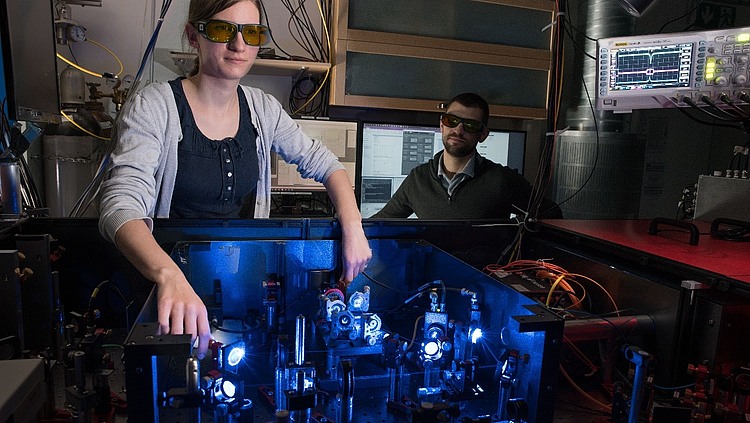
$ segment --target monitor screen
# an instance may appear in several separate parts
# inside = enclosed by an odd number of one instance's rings
[[[325,119],[313,119],[299,118],[294,120],[308,137],[319,140],[337,156],[346,169],[354,189],[355,185],[356,163],[357,155],[356,150],[358,135],[356,121],[337,121]],[[312,179],[303,179],[297,169],[296,165],[287,163],[278,155],[272,152],[271,173],[271,191],[280,192],[311,191],[324,191],[326,187]]]
[[[39,122],[60,122],[55,32],[52,1],[26,1],[0,0],[0,49],[2,53],[2,68],[0,72],[4,73],[5,94],[8,116],[12,120]]]
[[[686,87],[690,87],[690,79],[693,50],[693,43],[669,44],[668,45],[618,48],[612,49],[610,53],[609,72],[609,90],[629,90]]]
[[[362,217],[368,218],[384,207],[412,169],[420,164],[425,163],[443,148],[442,137],[439,127],[376,123],[362,123],[362,136],[359,187],[360,206]],[[522,174],[525,146],[525,133],[513,131],[492,131],[486,140],[477,146],[478,153],[494,162],[517,169]]]

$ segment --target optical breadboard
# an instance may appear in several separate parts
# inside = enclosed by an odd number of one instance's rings
[[[728,99],[736,105],[748,104],[750,89],[748,73],[748,60],[750,56],[750,27],[709,31],[610,38],[598,39],[598,85],[596,103],[598,109],[619,112],[629,112],[636,109],[690,107],[690,99],[699,106],[707,106],[706,97],[720,107],[731,107],[721,99]]]

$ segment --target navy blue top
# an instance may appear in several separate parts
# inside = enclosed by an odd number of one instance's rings
[[[228,137],[221,140],[212,140],[205,136],[198,128],[182,87],[182,77],[169,82],[174,94],[180,118],[183,137],[178,146],[178,168],[173,196],[171,201],[170,218],[239,218],[241,209],[244,217],[253,217],[255,193],[259,177],[259,165],[256,149],[257,132],[253,126],[246,98],[238,86],[238,92],[240,115],[239,129],[235,137]],[[247,205],[242,209],[244,197],[248,197]]]

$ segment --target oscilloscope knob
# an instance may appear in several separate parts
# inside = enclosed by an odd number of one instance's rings
[[[747,76],[743,74],[741,74],[734,77],[734,83],[738,85],[742,85],[746,83],[747,81]]]
[[[726,77],[722,76],[720,76],[715,79],[715,85],[722,86],[727,85],[728,81]]]
[[[747,63],[748,61],[748,56],[746,55],[741,55],[736,57],[736,62],[739,64]]]

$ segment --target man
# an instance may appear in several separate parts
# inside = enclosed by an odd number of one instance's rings
[[[526,210],[532,190],[530,183],[515,170],[488,160],[477,153],[476,146],[489,136],[488,126],[489,108],[485,100],[473,93],[464,93],[453,98],[441,118],[440,125],[444,149],[427,162],[413,169],[384,208],[375,214],[372,218],[405,218],[415,213],[418,218],[435,219],[457,219],[464,220],[509,218],[511,213],[521,214],[519,210]],[[562,217],[559,208],[551,201],[545,200],[539,210],[548,218]]]

